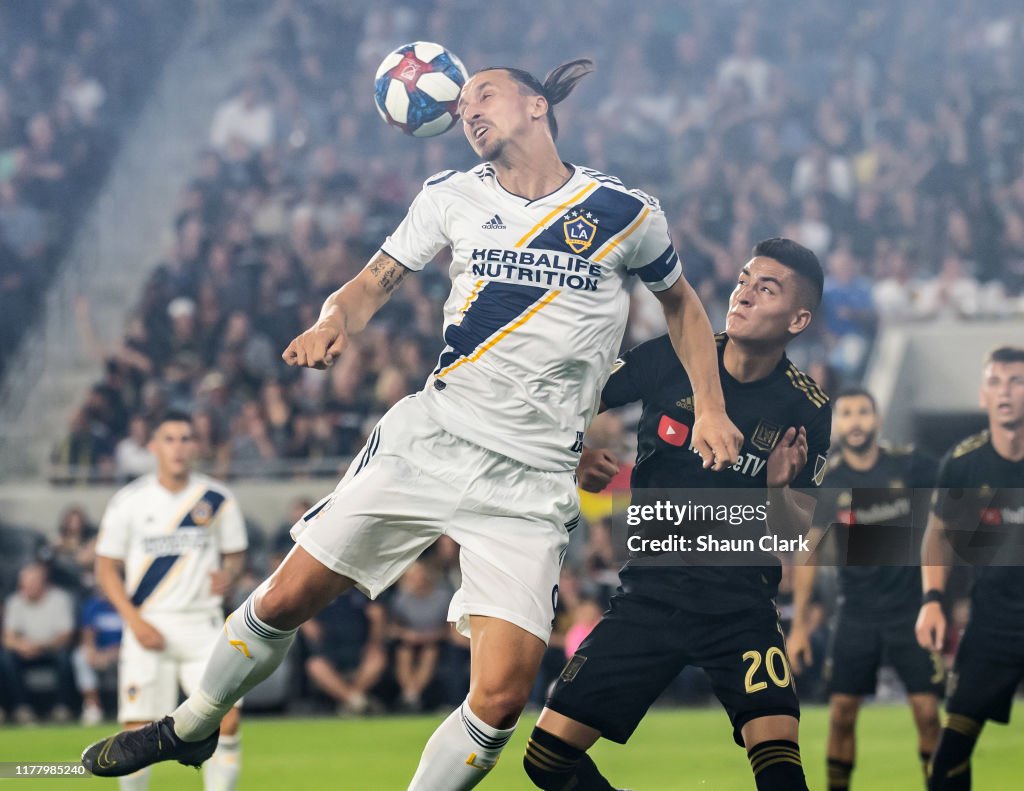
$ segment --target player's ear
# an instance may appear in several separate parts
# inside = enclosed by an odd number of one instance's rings
[[[791,320],[788,330],[794,336],[798,335],[804,331],[809,325],[812,317],[811,311],[805,308],[799,308]]]
[[[549,107],[548,101],[542,96],[536,95],[532,97],[529,110],[531,118],[535,120],[545,118],[547,114]]]

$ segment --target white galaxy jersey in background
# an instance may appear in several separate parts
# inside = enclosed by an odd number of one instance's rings
[[[669,288],[682,273],[669,237],[666,220],[656,200],[592,169],[572,165],[572,178],[550,195],[531,201],[503,190],[490,163],[468,172],[447,171],[428,179],[397,230],[381,245],[381,250],[411,270],[421,270],[444,246],[452,247],[451,292],[444,306],[444,351],[421,396],[429,415],[450,433],[544,471],[576,468],[584,433],[598,406],[599,395],[621,344],[628,312],[627,280],[636,275],[652,292]]]
[[[236,500],[225,486],[206,476],[193,473],[183,491],[173,493],[163,487],[153,474],[143,476],[120,490],[111,500],[102,518],[96,549],[97,555],[124,560],[126,589],[134,604],[146,613],[220,612],[222,597],[212,594],[210,573],[221,567],[221,555],[243,551],[248,547],[244,520]]]

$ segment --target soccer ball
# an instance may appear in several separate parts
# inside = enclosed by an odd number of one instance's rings
[[[419,137],[429,137],[439,135],[453,126],[458,119],[457,102],[461,89],[468,77],[465,67],[458,58],[439,44],[428,42],[415,42],[398,48],[384,59],[376,73],[374,95],[378,112],[387,123],[400,129],[407,134]]]

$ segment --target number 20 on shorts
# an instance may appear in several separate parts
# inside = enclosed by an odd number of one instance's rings
[[[742,661],[751,663],[745,672],[745,692],[750,694],[762,691],[768,687],[768,681],[755,681],[755,676],[763,663],[769,679],[778,687],[785,688],[791,684],[791,675],[789,663],[782,650],[774,646],[768,649],[762,659],[762,654],[755,650],[745,652],[742,656]]]

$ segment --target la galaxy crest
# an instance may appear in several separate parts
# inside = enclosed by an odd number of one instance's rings
[[[212,506],[205,498],[195,505],[190,514],[192,520],[196,526],[203,527],[209,523],[214,513]]]
[[[580,209],[573,209],[563,217],[562,225],[565,243],[577,256],[590,248],[596,235],[597,227],[599,220],[592,212]]]

